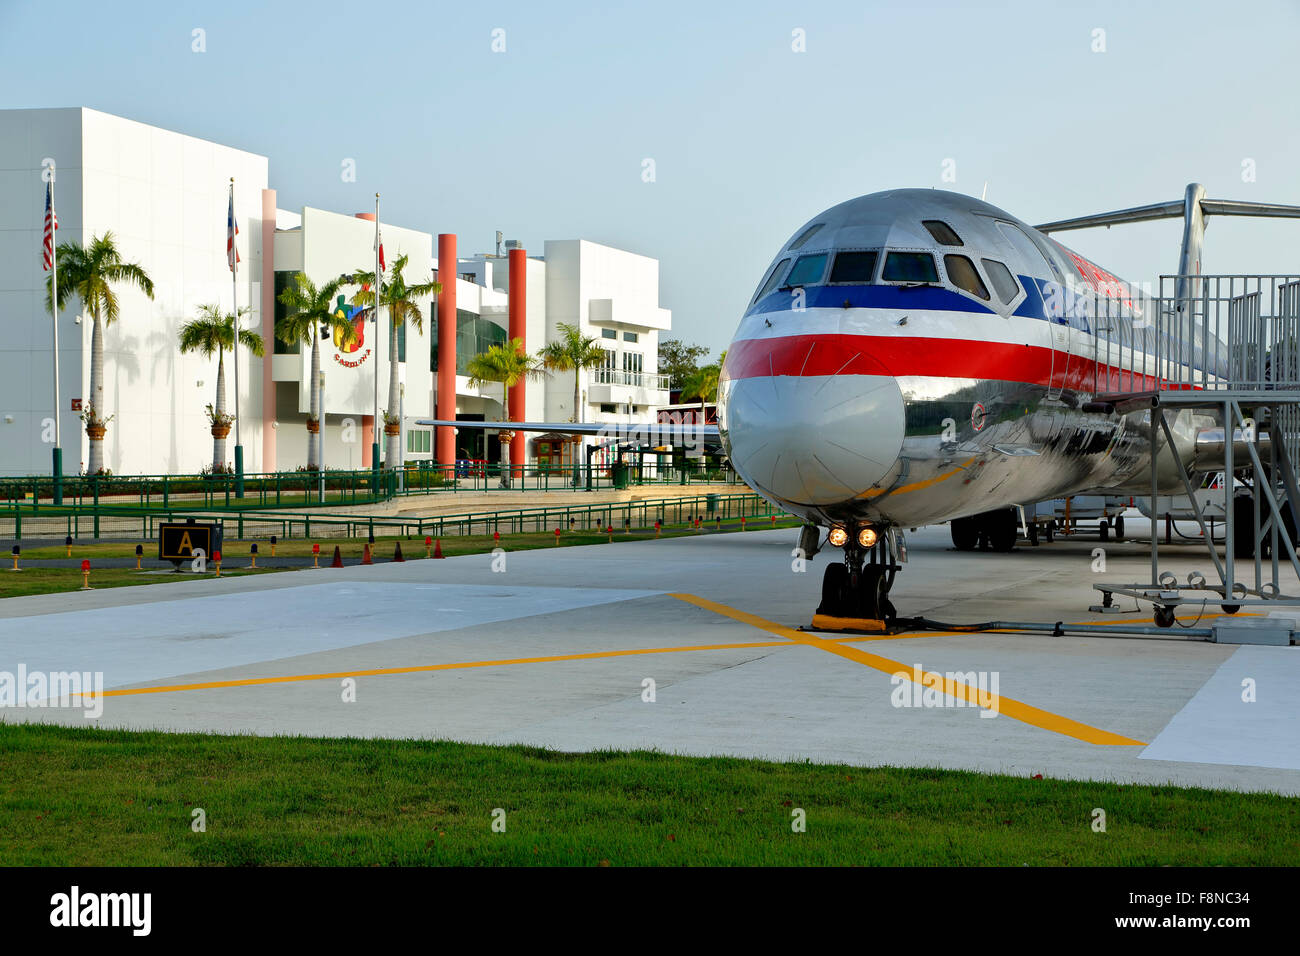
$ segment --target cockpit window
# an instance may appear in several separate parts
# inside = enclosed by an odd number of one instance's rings
[[[874,276],[878,255],[878,251],[844,251],[836,254],[829,282],[833,284],[842,283],[869,284]]]
[[[987,274],[998,296],[1004,304],[1009,304],[1020,294],[1020,287],[1006,265],[999,261],[985,258],[981,260]]]
[[[944,257],[945,269],[952,284],[961,289],[986,301],[990,299],[990,294],[972,261],[967,256],[950,254]]]
[[[820,281],[825,269],[827,254],[820,253],[801,257],[796,262],[783,286],[790,287],[795,287],[815,284]]]
[[[927,253],[913,252],[891,252],[887,254],[882,277],[884,281],[936,283],[939,281],[936,265],[933,256]]]
[[[799,250],[825,225],[819,223],[811,226],[802,232],[795,240],[791,242],[788,248],[791,251]]]
[[[761,284],[752,301],[756,302],[764,297],[772,291],[776,286],[779,279],[783,275],[791,260],[788,257],[779,261],[772,269],[769,273],[765,281]]]
[[[962,240],[948,224],[942,221],[931,220],[922,222],[922,224],[936,241],[942,245],[955,246],[963,246]]]

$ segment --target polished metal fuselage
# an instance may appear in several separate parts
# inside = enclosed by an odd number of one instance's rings
[[[723,444],[740,476],[779,506],[821,524],[868,521],[912,527],[1083,492],[1150,493],[1152,449],[1157,449],[1157,484],[1162,494],[1183,491],[1174,459],[1189,461],[1195,452],[1196,432],[1212,422],[1189,411],[1167,412],[1176,448],[1152,432],[1150,411],[1115,413],[1112,399],[1158,387],[1141,303],[1095,280],[1113,277],[1000,210],[966,196],[929,190],[901,190],[855,199],[811,219],[795,236],[821,222],[817,235],[795,251],[784,246],[773,264],[822,251],[881,250],[929,251],[944,269],[945,256],[960,255],[975,263],[1002,262],[1016,276],[1021,292],[1008,302],[991,293],[987,301],[954,287],[945,270],[940,286],[882,282],[880,265],[874,283],[858,286],[822,284],[776,290],[751,304],[728,352],[719,391],[719,421]],[[939,219],[961,236],[961,246],[941,246],[920,224]],[[1052,309],[1051,297],[1061,292],[1094,310]],[[1105,295],[1105,319],[1097,316],[1097,296]],[[991,290],[988,265],[980,265],[982,279]]]

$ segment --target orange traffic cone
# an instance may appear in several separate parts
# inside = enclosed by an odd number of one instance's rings
[[[361,562],[362,565],[372,565],[373,563],[370,547],[369,543],[366,543],[363,550],[363,554]]]
[[[441,547],[440,538],[435,539],[435,544],[433,556],[434,559],[440,559],[444,557]]]
[[[400,542],[399,540],[396,544],[393,560],[395,562],[404,562],[405,560],[402,553]]]
[[[337,544],[334,550],[333,559],[331,564],[331,568],[340,568],[344,567],[341,555],[340,547]]]

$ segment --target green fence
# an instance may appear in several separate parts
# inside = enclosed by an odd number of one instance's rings
[[[576,484],[572,467],[523,465],[504,468],[498,463],[466,462],[455,465],[408,465],[399,471],[372,471],[289,472],[245,475],[243,498],[237,496],[234,475],[67,476],[63,482],[63,509],[80,510],[130,507],[143,510],[191,508],[240,511],[261,508],[308,507],[367,504],[402,496],[461,491],[583,491],[614,488],[613,469],[607,465],[579,466]],[[740,484],[733,471],[722,468],[706,468],[693,461],[682,468],[659,467],[629,468],[629,483],[634,485],[721,482]],[[50,476],[0,478],[0,503],[33,515],[55,507]]]
[[[699,518],[704,522],[754,517],[768,519],[774,514],[769,503],[756,494],[741,494],[712,494],[632,501],[565,505],[410,518],[381,516],[270,512],[255,510],[213,513],[198,509],[141,510],[104,507],[86,512],[24,514],[15,508],[0,514],[0,539],[106,539],[155,540],[158,522],[221,519],[227,535],[239,539],[276,537],[283,539],[383,536],[401,536],[415,538],[478,534],[604,529],[649,528],[655,524],[679,524]]]

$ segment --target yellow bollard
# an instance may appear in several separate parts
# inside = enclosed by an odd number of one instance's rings
[[[13,566],[11,570],[16,572],[20,570],[19,566],[20,546],[16,544],[12,547],[12,556]]]
[[[91,589],[88,583],[88,579],[90,571],[90,562],[88,559],[84,559],[81,563],[81,570],[83,574],[83,583],[82,590],[87,590]]]
[[[215,575],[218,579],[221,575],[221,560],[222,556],[220,551],[216,551],[213,556],[215,565]]]
[[[140,571],[141,570],[141,564],[143,549],[142,545],[137,545],[135,549],[136,566],[135,570]]]

